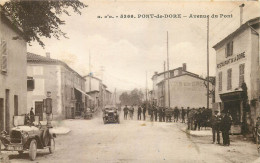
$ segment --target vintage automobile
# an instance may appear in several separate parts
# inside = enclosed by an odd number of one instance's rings
[[[103,120],[104,124],[111,123],[118,123],[118,124],[120,123],[118,110],[114,107],[106,107],[103,111]]]
[[[3,131],[0,136],[0,148],[4,151],[18,151],[19,155],[26,151],[30,152],[29,153],[29,157],[31,160],[35,160],[37,153],[37,149],[49,149],[49,153],[53,153],[55,149],[55,143],[54,138],[57,136],[53,133],[51,133],[50,127],[44,126],[39,122],[39,117],[35,115],[35,122],[27,124],[26,118],[26,114],[21,116],[14,116],[14,125],[15,127],[11,129],[10,134],[11,135],[7,135],[7,132]],[[2,143],[3,147],[1,145]]]

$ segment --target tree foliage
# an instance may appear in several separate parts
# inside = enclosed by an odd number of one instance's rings
[[[131,93],[124,92],[120,95],[119,99],[121,102],[121,104],[126,105],[140,105],[142,102],[142,98],[143,100],[144,95],[142,91],[137,89],[135,89],[130,92]]]
[[[43,47],[46,46],[41,39],[41,37],[51,38],[52,37],[59,39],[61,36],[67,38],[66,33],[60,29],[60,25],[64,25],[66,22],[59,17],[63,14],[70,15],[68,10],[72,9],[76,14],[81,14],[80,10],[88,6],[77,0],[10,0],[4,4],[1,8],[4,13],[11,19],[14,24],[22,29],[24,33],[24,38],[27,42],[36,41]]]

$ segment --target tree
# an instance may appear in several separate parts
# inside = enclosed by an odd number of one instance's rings
[[[140,105],[142,102],[143,96],[144,96],[142,91],[137,89],[133,89],[129,94],[127,92],[123,92],[120,96],[119,98],[122,104],[125,105]]]
[[[2,6],[0,5],[2,13],[9,17],[14,25],[21,28],[23,31],[23,38],[29,43],[32,41],[36,41],[43,47],[46,45],[41,41],[41,37],[51,38],[52,36],[58,40],[61,36],[68,38],[64,32],[60,29],[60,25],[64,25],[65,21],[58,18],[64,13],[70,17],[69,10],[71,7],[76,14],[81,14],[80,9],[87,7],[87,6],[78,0],[19,0],[11,0],[7,2]]]

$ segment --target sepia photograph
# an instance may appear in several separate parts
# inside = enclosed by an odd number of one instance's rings
[[[222,1],[204,0],[200,1],[158,0],[141,1],[134,0],[0,0],[0,163],[115,163],[260,163],[260,28],[260,1]]]

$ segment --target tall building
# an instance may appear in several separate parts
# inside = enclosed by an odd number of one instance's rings
[[[258,17],[253,19],[252,19],[243,24],[237,29],[219,42],[213,47],[216,51],[216,97],[215,109],[227,111],[231,114],[233,121],[233,127],[236,132],[241,132],[241,126],[243,123],[247,123],[247,125],[254,125],[257,116],[259,116],[260,85],[260,74],[259,67],[260,63],[259,56],[259,31],[260,33],[259,22],[260,18]],[[247,90],[246,92],[242,85],[246,86]],[[245,93],[247,93],[247,100]]]
[[[85,93],[85,79],[65,63],[59,60],[51,58],[49,53],[46,53],[46,57],[31,53],[27,53],[27,64],[28,86],[28,90],[27,101],[28,107],[34,108],[35,114],[40,116],[40,120],[43,120],[45,117],[43,100],[46,99],[47,92],[51,92],[52,103],[53,107],[53,117],[62,119],[67,118],[75,118],[75,116],[80,116],[84,108],[87,107],[88,102],[91,97]]]
[[[26,100],[26,96],[27,96],[26,92],[27,88],[26,81],[27,83],[26,66],[26,54],[27,48],[26,41],[22,37],[22,30],[13,24],[11,22],[4,12],[0,11],[0,45],[0,105],[0,131],[5,130],[9,132],[10,129],[13,125],[13,116],[16,115],[25,114],[27,109]]]

